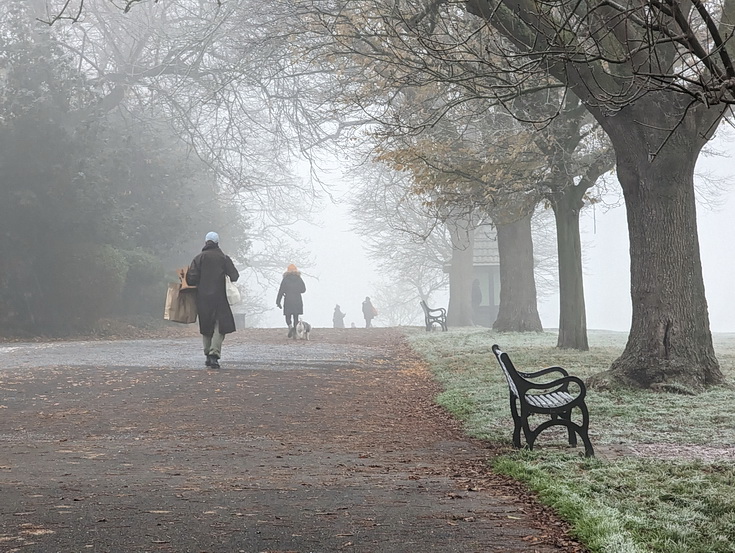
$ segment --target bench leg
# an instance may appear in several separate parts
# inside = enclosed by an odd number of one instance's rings
[[[590,440],[588,435],[589,419],[589,415],[588,410],[585,403],[580,404],[580,409],[582,413],[582,424],[578,432],[585,446],[585,457],[594,457],[594,451]]]
[[[571,425],[566,425],[568,432],[568,442],[570,446],[577,447],[577,434]],[[561,418],[571,423],[571,414],[572,416],[571,410],[567,412],[557,415]],[[552,418],[556,417],[552,414]]]
[[[520,434],[521,436],[521,417],[518,412],[518,408],[516,403],[516,399],[511,395],[510,400],[510,408],[514,424],[513,437],[513,446],[518,449],[522,448]]]
[[[552,426],[559,425],[566,426],[569,434],[569,443],[573,446],[577,445],[576,435],[578,434],[584,444],[586,457],[594,457],[594,451],[588,435],[589,417],[586,405],[582,403],[579,407],[582,413],[582,424],[579,425],[571,421],[571,411],[565,412],[556,416],[552,415],[550,420],[543,422],[532,431],[528,419],[528,415],[521,415],[523,429],[529,451],[533,449],[533,445],[536,439],[543,431]]]
[[[595,456],[593,448],[591,443],[588,437],[582,435],[582,439],[585,446],[585,457],[590,458]]]
[[[535,440],[540,433],[543,429],[539,430],[540,426],[535,430],[531,430],[529,420],[530,413],[526,412],[521,408],[521,421],[524,435],[528,449],[532,451]]]

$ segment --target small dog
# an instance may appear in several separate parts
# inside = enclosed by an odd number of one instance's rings
[[[308,323],[300,319],[296,326],[295,338],[305,340],[310,340],[311,325]]]

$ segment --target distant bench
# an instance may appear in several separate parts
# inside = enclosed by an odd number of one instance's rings
[[[430,308],[424,300],[421,300],[420,304],[424,312],[426,331],[430,331],[434,329],[434,325],[437,324],[441,327],[443,331],[447,331],[446,314],[446,309],[442,308],[438,308],[434,309]]]
[[[577,434],[581,438],[585,446],[585,457],[594,457],[594,451],[588,436],[589,416],[585,401],[586,387],[583,381],[575,376],[570,376],[566,370],[560,367],[552,367],[529,373],[517,371],[507,354],[501,351],[498,345],[493,345],[492,349],[507,380],[509,389],[511,413],[514,421],[513,444],[516,448],[521,448],[521,430],[523,430],[528,449],[532,449],[535,441],[540,433],[551,426],[559,425],[567,427],[570,446],[577,446]],[[529,417],[535,414],[548,415],[552,417],[531,430]],[[557,372],[560,377],[548,382],[536,382],[529,380]],[[582,419],[581,425],[572,421],[572,412],[576,407],[580,410]]]

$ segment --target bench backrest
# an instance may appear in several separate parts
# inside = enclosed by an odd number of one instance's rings
[[[520,397],[516,384],[515,379],[520,377],[519,376],[512,362],[507,354],[501,351],[498,345],[493,345],[492,350],[495,355],[506,378],[510,392],[516,398]]]

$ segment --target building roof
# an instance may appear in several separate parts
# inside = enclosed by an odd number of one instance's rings
[[[499,254],[497,244],[497,236],[495,228],[488,225],[484,225],[475,229],[475,235],[473,253],[473,267],[482,267],[499,266]],[[449,260],[444,263],[443,270],[446,273],[450,272],[451,264]]]
[[[499,255],[497,243],[497,236],[496,231],[493,227],[486,225],[477,228],[475,232],[475,238],[473,254],[473,266],[484,266],[499,265]]]

